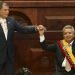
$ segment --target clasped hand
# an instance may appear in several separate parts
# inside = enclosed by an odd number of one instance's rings
[[[46,27],[42,25],[38,25],[37,28],[38,31],[40,36],[44,35],[45,30],[46,32]]]

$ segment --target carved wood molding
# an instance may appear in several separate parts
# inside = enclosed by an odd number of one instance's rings
[[[75,16],[46,16],[44,17],[48,20],[52,19],[50,20],[55,19],[75,19]]]
[[[73,25],[75,28],[75,16],[45,16],[44,19],[45,19],[45,23],[44,24],[46,25],[47,29],[52,31],[55,30],[53,31],[57,31],[60,32],[58,31],[62,32],[61,31],[65,24],[66,25]]]
[[[51,71],[54,71],[54,68],[51,67],[54,67],[54,65],[51,62],[54,62],[54,59],[53,58],[54,58],[54,53],[51,53],[51,52],[46,52],[40,48],[30,48],[30,51],[31,51],[31,59],[33,60],[30,62],[35,63],[33,65],[31,65],[33,69],[36,71],[39,71],[39,70],[42,71],[42,70],[44,71],[45,70],[45,72],[49,72],[51,70]],[[53,57],[50,57],[50,56],[53,56]],[[48,69],[49,67],[50,69]],[[36,67],[38,67],[36,68]],[[37,66],[38,65],[38,66]]]
[[[75,0],[70,1],[64,0],[66,1],[61,1],[57,0],[59,1],[7,1],[5,2],[9,3],[10,7],[75,7]]]

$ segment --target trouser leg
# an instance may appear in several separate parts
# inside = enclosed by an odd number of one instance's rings
[[[0,75],[2,75],[3,69],[3,64],[0,64]]]
[[[5,70],[4,68],[5,75],[15,75],[14,72],[14,63],[7,61],[5,65]]]

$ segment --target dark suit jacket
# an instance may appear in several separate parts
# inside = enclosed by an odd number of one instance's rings
[[[55,52],[55,58],[56,62],[55,60],[57,66],[60,67],[60,71],[62,68],[61,66],[64,59],[64,56],[59,47],[57,42],[53,44],[47,44],[47,42],[45,41],[41,42],[39,43],[41,43],[41,47],[46,51],[50,51]],[[72,45],[72,51],[75,56],[75,39]]]
[[[5,36],[2,28],[0,24],[0,64],[1,64],[8,59],[11,61],[14,61],[14,52],[13,41],[14,31],[18,31],[24,33],[35,33],[36,32],[35,27],[31,26],[22,27],[19,23],[12,18],[8,17],[7,20],[8,33],[7,37],[8,36],[6,41]]]

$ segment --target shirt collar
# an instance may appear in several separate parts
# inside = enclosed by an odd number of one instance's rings
[[[69,44],[72,45],[74,41],[74,40]]]
[[[1,18],[0,16],[0,23],[5,22],[6,22],[6,19],[5,18]]]

